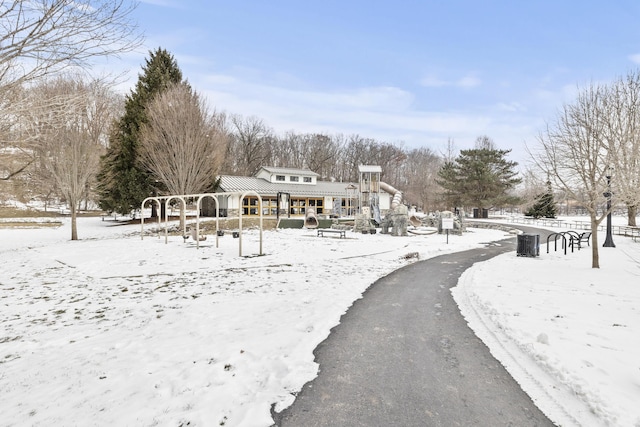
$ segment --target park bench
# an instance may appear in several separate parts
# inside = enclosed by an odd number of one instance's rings
[[[585,232],[569,231],[564,233],[569,236],[569,244],[572,248],[572,250],[575,245],[578,249],[582,249],[582,243],[586,243],[590,247],[590,241],[592,233],[590,232]]]
[[[114,221],[116,221],[118,216],[118,214],[114,212],[115,213],[103,213],[99,216],[101,216],[101,220],[104,221],[106,217],[107,219],[112,216]]]
[[[579,236],[577,244],[578,244],[578,248],[580,248],[583,242],[587,244],[587,246],[590,246],[590,240],[592,233],[590,232],[581,232],[583,233],[578,233],[578,237]]]
[[[126,215],[119,214],[116,212],[104,212],[100,214],[100,216],[102,221],[105,221],[105,219],[110,220],[111,217],[113,221],[118,221],[118,219],[122,219],[124,218],[131,219],[135,218],[135,212],[130,213],[129,215],[124,214]]]
[[[320,237],[324,237],[325,232],[326,233],[332,233],[339,234],[340,239],[341,238],[346,238],[346,232],[345,230],[331,229],[318,229],[317,232],[317,236]]]

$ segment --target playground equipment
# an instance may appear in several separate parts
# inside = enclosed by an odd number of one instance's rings
[[[384,182],[380,182],[380,188],[386,192],[390,194],[393,194],[393,196],[390,207],[392,210],[394,209],[401,204],[403,196],[401,191],[400,191],[396,189],[390,185]]]
[[[318,227],[318,219],[314,208],[308,207],[305,213],[304,227],[310,229],[314,229]]]
[[[380,178],[382,170],[381,166],[371,165],[359,165],[359,187],[360,191],[359,198],[359,206],[360,214],[356,216],[354,231],[360,231],[369,228],[371,219],[382,227],[382,233],[389,233],[396,236],[406,236],[408,224],[417,227],[422,225],[421,219],[414,215],[409,215],[407,207],[402,204],[403,196],[402,192],[387,183],[381,181]],[[392,197],[389,208],[384,218],[382,218],[380,206],[380,192],[381,190],[393,196]]]
[[[149,197],[143,200],[141,207],[141,212],[144,212],[146,203],[156,203],[159,209],[164,203],[164,213],[165,211],[164,226],[165,244],[168,243],[169,213],[169,204],[173,201],[179,201],[182,207],[181,212],[182,236],[187,235],[187,225],[184,217],[187,205],[187,200],[196,200],[196,216],[195,231],[191,231],[196,242],[196,247],[199,248],[201,239],[200,228],[200,213],[203,199],[207,198],[211,198],[215,201],[216,207],[215,224],[216,222],[216,231],[220,230],[219,225],[219,217],[220,197],[239,196],[239,206],[241,206],[244,199],[248,196],[254,196],[258,198],[259,205],[262,206],[262,200],[259,194],[253,191],[244,191],[246,192],[228,193],[206,193],[186,195],[174,195]],[[237,217],[227,217],[224,219],[238,219],[239,225],[238,236],[239,256],[242,256],[242,227],[243,213],[241,208]],[[263,239],[263,222],[262,209],[259,209],[259,255],[263,255],[262,245]],[[141,213],[141,239],[144,239],[144,215]],[[157,221],[159,231],[162,227],[162,218],[159,214]],[[219,239],[222,233],[216,232],[216,247],[219,247]]]
[[[453,229],[446,229],[455,234],[461,234],[464,230],[464,225],[461,218],[451,212],[442,212],[422,219],[414,212],[409,212],[407,206],[402,203],[403,199],[402,192],[396,188],[379,179],[383,169],[379,166],[367,165],[360,165],[358,169],[360,176],[358,201],[360,213],[356,215],[354,228],[355,232],[364,231],[372,227],[371,222],[382,227],[382,233],[397,236],[406,236],[408,232],[415,234],[433,234],[436,227],[437,232],[442,233],[442,218],[445,217],[454,219]],[[380,194],[381,190],[391,195],[390,207],[384,213],[383,218],[380,203]],[[420,229],[426,226],[428,230]],[[408,226],[414,227],[409,231]]]
[[[420,218],[414,214],[409,213],[409,222],[412,226],[417,227],[418,227],[422,226],[422,222]]]

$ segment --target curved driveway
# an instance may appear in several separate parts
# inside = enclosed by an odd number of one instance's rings
[[[450,288],[456,285],[460,275],[475,262],[480,262],[507,251],[515,251],[515,238],[490,244],[485,248],[445,255],[416,263],[396,271],[374,283],[348,311],[326,340],[314,350],[319,369],[318,377],[305,385],[291,407],[280,413],[273,414],[277,426],[448,426],[550,426],[554,425],[540,411],[467,325],[450,293]],[[537,230],[542,242],[547,240],[542,230]]]

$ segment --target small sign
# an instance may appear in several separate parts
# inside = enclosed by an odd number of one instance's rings
[[[454,229],[454,219],[452,218],[442,218],[442,229],[445,230],[450,230]]]

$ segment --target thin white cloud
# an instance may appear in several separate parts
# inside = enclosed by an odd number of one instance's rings
[[[429,75],[424,77],[420,80],[420,84],[423,86],[428,87],[439,87],[448,86],[450,83],[437,77],[433,75]]]
[[[479,86],[481,84],[481,80],[478,78],[474,76],[466,76],[456,81],[456,86],[461,87],[467,88]]]
[[[175,8],[179,8],[183,5],[179,2],[174,0],[140,0],[140,3],[148,4],[153,6],[168,7]]]
[[[510,102],[508,103],[499,103],[497,106],[498,109],[504,111],[511,112],[515,112],[526,111],[526,107],[520,103],[518,102]]]
[[[239,80],[237,78],[232,76],[226,75],[207,75],[205,79],[206,82],[213,85],[230,85],[235,83]]]
[[[580,87],[574,84],[568,84],[555,88],[539,88],[533,91],[534,100],[547,105],[552,105],[559,109],[563,104],[573,102],[580,91]]]
[[[635,53],[637,54],[632,54],[628,56],[628,59],[632,62],[636,64],[640,64],[640,53]]]
[[[380,111],[398,110],[402,111],[409,108],[414,99],[413,95],[410,93],[395,87],[370,87],[366,88],[360,88],[356,90],[338,91],[331,93],[324,93],[312,92],[308,94],[308,99],[315,100],[321,104],[331,105],[341,109],[366,109]]]
[[[153,50],[160,46],[167,49],[177,57],[179,57],[180,47],[193,45],[195,43],[199,43],[206,39],[207,35],[206,31],[200,28],[194,27],[182,27],[169,31],[157,32],[152,34],[148,34],[145,43],[145,47],[149,50]]]
[[[475,87],[479,86],[482,82],[479,78],[472,74],[467,75],[457,79],[453,79],[449,80],[440,78],[436,75],[430,74],[431,75],[424,76],[419,82],[421,86],[428,87],[453,87],[468,88]]]
[[[402,89],[391,87],[375,87],[326,92],[309,90],[299,90],[249,81],[235,76],[209,75],[193,85],[208,99],[212,107],[232,113],[260,117],[278,134],[293,131],[302,133],[321,132],[331,134],[358,134],[381,141],[394,143],[401,142],[408,148],[425,146],[437,151],[452,137],[460,148],[471,148],[479,135],[489,135],[502,148],[514,148],[514,154],[523,152],[514,146],[521,146],[526,138],[530,139],[536,134],[535,127],[542,124],[541,118],[526,117],[526,107],[517,103],[489,106],[481,111],[427,111],[414,109],[414,95]]]
[[[257,83],[242,77],[218,74],[203,76],[199,82],[194,81],[194,85],[200,82],[203,87],[221,94],[226,94],[240,100],[258,99],[270,104],[283,105],[285,109],[294,106],[303,106],[319,110],[343,111],[348,110],[395,111],[405,111],[410,108],[414,100],[413,94],[398,88],[385,86],[379,87],[368,87],[353,89],[325,91],[318,91],[286,88],[282,86]]]
[[[478,110],[441,111],[416,109],[415,94],[401,88],[389,86],[350,88],[335,88],[326,91],[309,88],[309,83],[300,80],[293,76],[277,74],[267,75],[262,70],[248,69],[235,69],[230,73],[210,73],[211,66],[202,67],[201,61],[193,60],[185,61],[180,56],[178,61],[192,86],[206,98],[211,108],[233,114],[259,117],[279,135],[292,131],[302,133],[320,132],[330,134],[355,134],[391,143],[402,143],[409,148],[424,146],[439,151],[449,138],[453,138],[459,148],[472,148],[476,138],[481,135],[489,135],[502,148],[511,148],[536,134],[535,126],[540,125],[541,117],[528,117],[525,106],[514,102],[491,106]],[[131,71],[130,87],[134,86],[139,68]],[[475,84],[470,80],[466,84]]]

